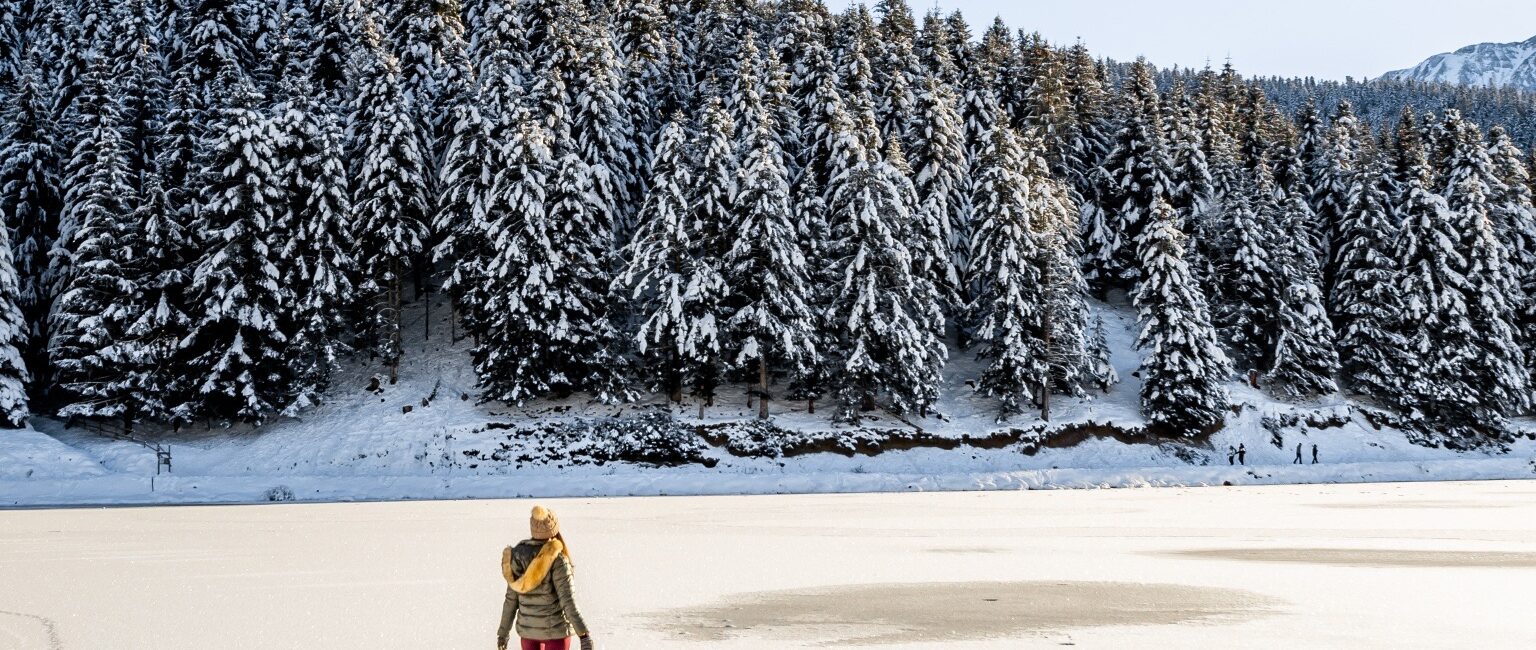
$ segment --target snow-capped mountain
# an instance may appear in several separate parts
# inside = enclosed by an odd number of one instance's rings
[[[1466,47],[1451,53],[1438,54],[1412,68],[1385,73],[1383,79],[1431,81],[1476,86],[1511,86],[1536,91],[1536,37],[1523,42],[1511,43],[1485,43]]]

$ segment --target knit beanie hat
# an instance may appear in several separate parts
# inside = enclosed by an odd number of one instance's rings
[[[532,511],[530,522],[532,538],[536,540],[546,540],[554,538],[560,531],[558,519],[554,513],[542,506],[535,506]]]

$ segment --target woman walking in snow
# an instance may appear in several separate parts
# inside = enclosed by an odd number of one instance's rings
[[[510,632],[514,629],[521,641],[521,650],[569,650],[571,636],[579,637],[581,650],[590,650],[594,647],[587,628],[575,603],[573,592],[573,568],[569,550],[560,531],[558,520],[553,512],[541,506],[535,506],[530,520],[531,538],[503,550],[501,562],[502,573],[508,585],[497,635],[497,650],[507,650]]]

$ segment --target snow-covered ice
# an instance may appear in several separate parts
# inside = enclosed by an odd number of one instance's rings
[[[1288,648],[1435,647],[1527,648],[1536,645],[1536,622],[1528,615],[1536,585],[1536,483],[1485,482],[1091,491],[554,500],[574,553],[579,601],[600,645],[609,649],[858,647],[962,649],[1044,647]],[[0,520],[0,648],[117,648],[153,650],[190,648],[490,648],[504,586],[496,567],[500,548],[525,534],[529,500],[5,511]]]

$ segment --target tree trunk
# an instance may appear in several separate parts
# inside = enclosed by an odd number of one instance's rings
[[[769,418],[768,399],[768,374],[765,356],[759,356],[759,393],[758,397],[759,403],[759,419],[765,420]]]
[[[392,261],[392,278],[387,299],[387,308],[390,309],[388,340],[390,375],[390,384],[398,383],[400,361],[403,355],[401,306],[402,302],[403,284],[399,259]]]
[[[807,404],[808,414],[815,414],[815,405],[816,401],[815,398],[807,398]]]

